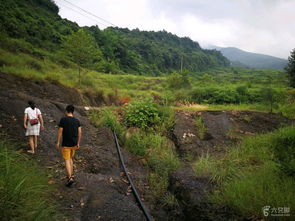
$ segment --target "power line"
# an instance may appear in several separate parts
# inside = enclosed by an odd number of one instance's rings
[[[66,0],[62,0],[73,6],[83,11],[88,14],[101,20],[105,22],[106,23],[111,24],[109,25],[117,27],[116,25],[98,16],[88,11],[87,11],[80,7]]]
[[[64,7],[65,7],[83,16],[89,19],[90,20],[91,20],[104,26],[108,27],[108,25],[104,24],[101,22],[97,20],[93,19],[93,18],[81,13],[81,12],[78,11],[66,5],[59,3],[61,5]]]

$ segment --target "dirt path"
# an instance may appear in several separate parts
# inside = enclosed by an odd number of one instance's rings
[[[81,146],[81,150],[78,150],[75,159],[76,165],[75,169],[76,181],[71,188],[65,187],[65,175],[64,166],[59,153],[55,148],[57,125],[60,119],[63,115],[64,109],[67,103],[71,103],[75,105],[79,105],[83,104],[83,100],[75,90],[64,87],[55,83],[47,83],[33,82],[13,76],[9,76],[4,74],[0,74],[0,122],[1,126],[0,130],[8,133],[11,137],[21,141],[25,144],[18,148],[25,151],[27,147],[23,129],[22,128],[23,112],[28,100],[34,100],[37,106],[42,112],[45,124],[45,130],[41,134],[37,153],[30,158],[36,159],[47,171],[50,178],[49,185],[56,185],[57,187],[53,197],[60,205],[61,211],[72,220],[90,220],[132,220],[136,221],[145,219],[132,194],[127,194],[128,184],[122,181],[120,174],[121,171],[112,133],[108,128],[94,128],[86,117],[82,107],[76,109],[75,115],[81,122],[83,130],[83,136]]]

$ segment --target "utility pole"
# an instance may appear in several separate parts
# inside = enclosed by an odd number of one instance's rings
[[[182,75],[183,65],[183,55],[181,55],[181,73]]]

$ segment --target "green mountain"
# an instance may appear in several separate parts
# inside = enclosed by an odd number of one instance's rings
[[[111,27],[103,30],[101,30],[96,26],[82,28],[88,33],[91,34],[101,52],[101,56],[94,60],[99,62],[89,67],[101,72],[112,73],[124,72],[145,75],[160,75],[175,71],[179,71],[182,63],[183,69],[193,73],[210,69],[212,68],[229,66],[230,62],[219,52],[215,50],[205,50],[200,47],[198,43],[193,41],[187,37],[181,38],[165,31],[155,32],[139,31],[138,29],[132,30]],[[63,19],[58,15],[59,9],[52,0],[0,0],[0,9],[1,47],[9,50],[9,46],[7,46],[8,39],[22,39],[33,47],[45,50],[52,54],[61,54],[63,41],[72,33],[80,29],[76,23]]]
[[[226,48],[215,46],[210,46],[207,48],[214,49],[215,49],[221,52],[224,56],[230,60],[232,65],[235,66],[246,67],[258,69],[266,68],[269,69],[283,70],[286,65],[287,65],[288,61],[285,59],[283,59],[272,56],[244,51],[240,49],[233,47],[226,47]]]

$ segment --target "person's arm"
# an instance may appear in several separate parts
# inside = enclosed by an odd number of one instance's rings
[[[41,126],[41,130],[44,130],[44,123],[42,115],[40,115],[42,114],[38,115],[39,121],[40,119]]]
[[[78,134],[77,147],[80,147],[80,143],[82,134],[82,130],[81,127],[78,127]]]
[[[26,112],[24,115],[24,120],[23,124],[24,122],[23,126],[26,130],[27,128],[27,123],[28,115]]]
[[[60,144],[62,136],[63,128],[61,127],[59,127],[57,137],[56,149],[59,149],[60,148]]]

